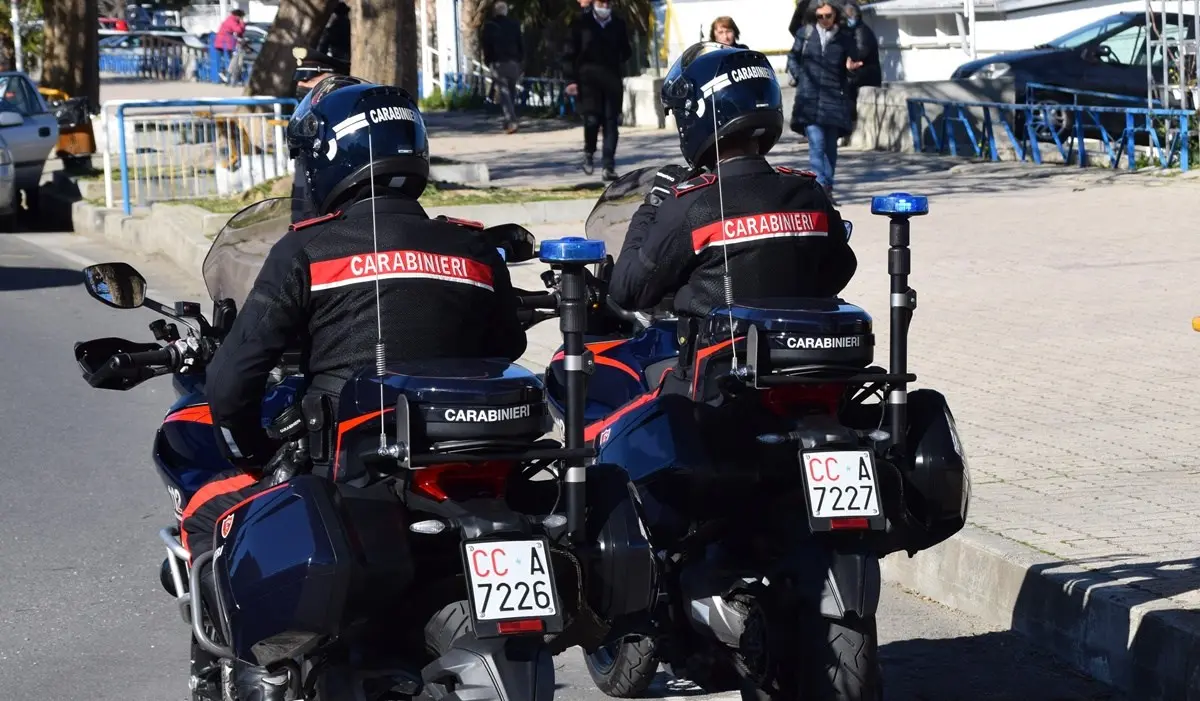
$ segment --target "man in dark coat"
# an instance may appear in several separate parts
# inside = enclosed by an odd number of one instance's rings
[[[517,116],[514,102],[519,81],[523,72],[523,61],[524,57],[521,25],[507,16],[509,8],[505,0],[501,0],[493,6],[493,16],[483,27],[481,40],[484,62],[492,72],[493,81],[497,85],[504,117],[504,129],[511,134],[517,130]]]
[[[840,31],[839,22],[841,13],[831,0],[812,0],[816,24],[804,25],[797,34],[788,62],[788,72],[796,83],[796,93],[790,128],[808,138],[811,168],[831,198],[836,164],[838,139],[851,133],[853,129],[853,116],[849,94],[849,72],[862,66],[857,60],[857,49],[850,31]]]
[[[335,7],[332,15],[318,42],[317,52],[338,60],[349,62],[351,54],[350,38],[351,30],[350,7],[344,2],[339,2]]]
[[[632,55],[626,22],[613,12],[610,0],[593,0],[591,12],[581,12],[572,23],[569,40],[564,52],[563,71],[568,95],[578,95],[579,111],[584,119],[585,155],[582,168],[590,176],[594,170],[594,155],[601,126],[604,132],[602,156],[603,180],[616,180],[615,157],[618,138],[618,125],[622,114],[624,90],[623,80],[624,64]]]

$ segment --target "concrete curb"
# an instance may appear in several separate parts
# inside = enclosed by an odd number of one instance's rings
[[[885,558],[882,569],[886,579],[950,607],[1015,630],[1047,648],[1080,671],[1143,701],[1189,701],[1200,698],[1200,612],[1167,610],[1161,596],[1100,571],[1090,571],[970,525],[963,532],[941,544],[910,559],[902,553]]]

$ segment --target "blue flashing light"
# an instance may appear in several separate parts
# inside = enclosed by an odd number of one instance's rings
[[[543,241],[540,246],[539,253],[539,258],[542,262],[550,264],[589,264],[605,261],[606,251],[604,240],[592,240],[580,237],[566,237],[561,239]]]
[[[872,215],[903,216],[918,216],[928,214],[928,197],[903,193],[892,193],[887,195],[874,196],[872,200],[871,211]]]

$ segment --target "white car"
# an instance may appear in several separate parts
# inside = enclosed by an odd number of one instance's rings
[[[30,78],[24,72],[0,72],[0,137],[7,147],[9,166],[2,166],[15,170],[15,187],[4,188],[0,183],[0,217],[11,206],[14,211],[20,207],[19,191],[25,191],[26,205],[31,213],[37,210],[39,184],[45,164],[59,138],[59,128],[56,118]]]

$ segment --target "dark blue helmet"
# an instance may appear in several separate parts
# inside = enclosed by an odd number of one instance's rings
[[[713,149],[715,141],[735,135],[745,135],[759,140],[760,153],[766,154],[777,142],[783,130],[782,96],[775,72],[764,54],[753,50],[728,47],[714,42],[702,42],[689,47],[671,67],[661,88],[661,100],[665,111],[673,114],[679,131],[682,154],[691,167],[712,166],[714,156]]]
[[[289,148],[307,197],[318,214],[330,213],[357,191],[358,186],[369,182],[373,173],[377,186],[397,189],[415,199],[425,190],[429,174],[429,149],[426,128],[416,103],[406,91],[398,87],[372,84],[352,76],[331,76],[318,83],[297,107],[286,128]]]

